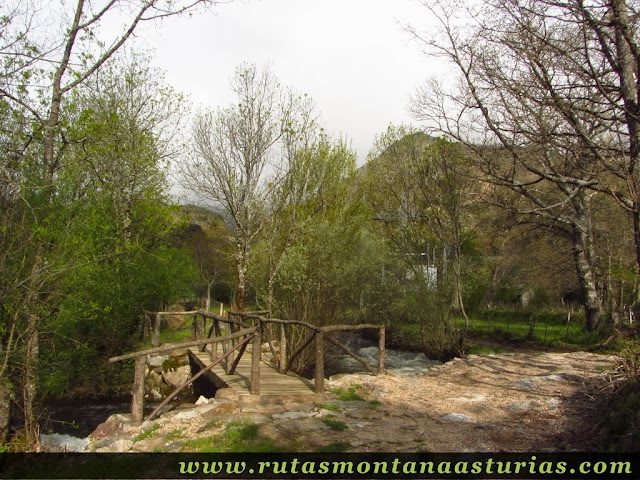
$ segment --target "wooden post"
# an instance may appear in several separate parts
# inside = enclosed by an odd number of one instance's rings
[[[384,326],[379,329],[379,346],[378,369],[378,374],[384,374],[385,352],[385,345],[386,329]]]
[[[261,340],[262,326],[261,322],[258,322],[257,329],[253,336],[252,347],[251,379],[250,388],[250,395],[260,395],[260,372],[261,350]]]
[[[152,334],[152,346],[154,347],[158,347],[159,345],[160,328],[161,320],[161,316],[155,314],[153,315],[154,319],[154,326]]]
[[[282,323],[281,327],[280,344],[280,350],[279,373],[285,373],[287,368],[287,348],[286,329],[286,325]]]
[[[315,375],[315,393],[324,393],[324,331],[318,331],[316,335],[316,352]]]
[[[141,425],[143,419],[144,399],[144,386],[146,362],[146,355],[140,355],[135,358],[134,383],[132,389],[131,420],[132,426],[137,426]]]

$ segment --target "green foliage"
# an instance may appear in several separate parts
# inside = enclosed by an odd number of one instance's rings
[[[337,431],[344,431],[348,429],[348,425],[344,422],[335,419],[335,416],[331,415],[324,416],[320,419],[325,425],[329,426],[332,430]]]
[[[160,427],[158,424],[154,424],[152,427],[145,430],[140,433],[134,437],[134,442],[138,442],[143,440],[149,438],[155,434],[155,433]]]
[[[334,442],[327,445],[316,450],[316,452],[321,453],[342,453],[347,451],[351,448],[351,444],[348,442]]]
[[[539,309],[494,309],[477,311],[471,317],[469,333],[472,336],[486,337],[488,340],[510,342],[530,342],[536,344],[568,348],[596,346],[602,339],[603,332],[589,332],[585,329],[583,316],[582,312],[573,312],[569,319],[569,312],[565,310]],[[463,319],[457,318],[459,327],[463,328]]]
[[[339,405],[332,403],[322,402],[324,403],[318,404],[319,408],[331,411],[337,412],[341,411]]]
[[[357,393],[357,390],[362,387],[357,386],[352,386],[347,389],[337,388],[331,391],[338,396],[338,400],[343,401],[366,401],[363,397]]]
[[[119,393],[119,388],[130,383],[127,364],[107,365],[107,358],[133,349],[140,331],[142,309],[157,310],[180,299],[192,296],[198,274],[189,252],[174,245],[174,233],[180,226],[175,219],[174,209],[165,198],[164,162],[161,150],[166,147],[165,141],[157,130],[173,112],[165,110],[172,101],[166,97],[172,93],[164,89],[147,65],[138,60],[131,65],[110,64],[98,78],[75,96],[68,112],[69,135],[83,137],[83,143],[68,150],[69,166],[59,174],[57,195],[53,204],[58,222],[66,228],[58,230],[50,229],[60,247],[56,261],[65,274],[61,277],[56,311],[44,318],[41,339],[41,393],[46,396],[100,396]]]
[[[272,452],[283,451],[283,449],[267,439],[258,438],[259,425],[255,424],[247,424],[239,422],[229,422],[224,432],[220,435],[189,440],[182,444],[182,451],[192,451],[206,453],[223,452]]]

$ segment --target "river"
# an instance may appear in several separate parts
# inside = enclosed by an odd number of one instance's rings
[[[72,451],[81,451],[88,442],[86,438],[98,425],[106,420],[112,413],[130,413],[130,399],[122,399],[117,401],[76,402],[72,404],[50,404],[45,407],[47,412],[45,419],[42,423],[42,442],[53,448],[60,448]],[[402,376],[420,375],[441,362],[428,359],[421,353],[386,349],[385,354],[385,371]],[[336,347],[331,347],[327,354],[327,368],[326,373],[331,376],[340,374],[360,372],[364,370],[362,364],[344,353]],[[349,335],[340,340],[375,368],[378,362],[378,344],[370,340],[353,335]],[[145,403],[145,413],[150,413],[155,406]]]

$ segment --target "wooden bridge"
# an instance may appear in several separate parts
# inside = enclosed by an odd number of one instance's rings
[[[188,348],[192,357],[201,369],[170,395],[149,415],[148,419],[154,418],[168,402],[191,383],[206,374],[213,375],[219,380],[217,388],[232,388],[240,395],[298,395],[324,392],[325,361],[326,343],[333,344],[361,363],[369,372],[380,374],[384,372],[385,337],[385,327],[381,325],[364,324],[356,325],[333,325],[319,328],[306,322],[269,318],[269,312],[227,312],[227,317],[200,310],[184,312],[145,312],[144,329],[151,337],[153,348],[130,353],[108,359],[112,363],[135,358],[134,382],[132,392],[132,424],[139,425],[143,422],[145,368],[147,355],[168,353],[177,349]],[[338,332],[366,330],[374,329],[379,331],[379,347],[378,364],[375,368],[333,336]],[[193,341],[159,346],[160,319],[165,315],[182,316],[192,315]],[[315,378],[312,382],[288,371],[296,358],[313,343],[315,348]],[[307,330],[307,338],[292,354],[288,354],[289,334],[292,329]],[[262,350],[265,340],[275,364],[263,361]],[[279,330],[278,340],[274,340],[274,330]],[[207,319],[212,321],[207,333]]]

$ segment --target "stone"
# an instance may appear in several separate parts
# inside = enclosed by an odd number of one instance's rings
[[[147,358],[147,364],[152,367],[161,367],[165,361],[169,358],[168,355],[148,355]]]
[[[331,428],[321,421],[314,418],[299,418],[284,421],[276,424],[276,427],[280,430],[289,433],[308,433],[320,430],[328,430]]]
[[[312,414],[306,412],[292,411],[288,411],[278,414],[273,414],[272,417],[275,420],[285,419],[288,420],[296,419],[309,418]]]
[[[481,394],[477,394],[471,393],[473,394],[467,394],[463,396],[449,399],[452,400],[450,401],[465,403],[469,403],[482,402],[486,400],[486,396]]]
[[[183,384],[188,380],[191,375],[191,369],[189,365],[185,365],[164,372],[163,375],[164,381],[170,384],[174,388],[176,388]]]
[[[196,406],[206,405],[209,404],[209,399],[201,395],[195,403]]]
[[[238,404],[230,402],[228,403],[224,403],[217,405],[202,415],[203,418],[208,421],[215,420],[222,420],[224,419],[233,413],[238,409]]]
[[[536,389],[537,385],[535,381],[531,379],[522,379],[517,381],[509,383],[509,387],[527,390],[531,390]]]
[[[377,420],[385,416],[383,412],[377,410],[369,409],[360,409],[344,412],[348,417],[353,418],[365,420]]]
[[[293,403],[287,404],[287,410],[294,411],[305,412],[309,412],[315,408],[315,403],[305,402],[306,403],[297,402]]]
[[[527,411],[537,407],[541,407],[539,403],[534,401],[527,401],[523,402],[515,402],[507,406],[508,409],[516,411]]]
[[[248,414],[242,413],[235,413],[226,418],[227,423],[234,422],[238,422],[254,424],[262,425],[271,422],[270,418],[264,415],[257,413],[252,413]]]
[[[216,400],[221,401],[225,400],[230,401],[239,401],[239,394],[231,388],[223,388],[216,391],[215,398]]]
[[[115,414],[110,416],[107,420],[98,426],[89,436],[91,441],[95,441],[114,436],[115,434],[126,430],[130,423],[129,417],[122,414]]]
[[[133,440],[131,438],[121,437],[117,437],[111,441],[108,445],[100,447],[96,449],[97,452],[106,453],[122,453],[131,450],[134,444]]]
[[[199,415],[197,411],[193,410],[186,410],[178,413],[172,418],[175,420],[190,420],[198,417]]]
[[[560,406],[561,402],[561,400],[557,398],[551,398],[546,400],[547,407],[551,410],[555,410],[556,409]]]
[[[468,415],[457,413],[451,413],[443,415],[438,420],[445,421],[457,422],[468,423],[472,423],[473,421]]]
[[[282,434],[273,424],[269,423],[265,423],[260,426],[258,430],[258,437],[264,438],[276,442],[282,438]]]
[[[137,442],[132,446],[131,450],[138,452],[152,452],[157,449],[165,451],[164,447],[167,442],[166,438],[162,436],[153,436]]]
[[[242,411],[246,413],[259,413],[267,415],[278,414],[283,413],[285,410],[284,406],[280,405],[275,405],[271,404],[265,405],[259,405],[247,405],[242,407]]]

